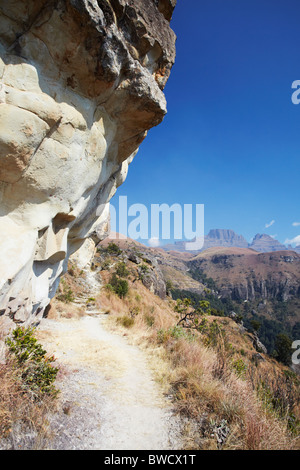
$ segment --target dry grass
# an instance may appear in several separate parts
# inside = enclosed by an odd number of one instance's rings
[[[41,400],[33,399],[32,393],[28,389],[24,389],[24,385],[22,380],[21,371],[16,365],[13,359],[8,357],[6,364],[0,364],[0,429],[1,449],[42,449],[46,444],[48,437],[48,425],[47,416],[49,412],[54,410],[55,406],[55,399],[45,396]]]
[[[75,319],[84,316],[85,312],[83,308],[75,305],[72,303],[67,303],[60,301],[55,298],[51,301],[47,315],[47,318],[51,319],[66,318],[66,319],[75,318]]]
[[[190,430],[187,436],[190,448],[206,449],[281,450],[297,448],[297,436],[291,434],[288,429],[288,416],[280,413],[271,406],[266,406],[266,402],[258,392],[258,385],[268,377],[282,377],[284,372],[280,366],[269,360],[253,365],[252,356],[255,352],[248,337],[240,333],[238,327],[232,320],[212,317],[208,319],[208,327],[216,320],[219,326],[219,334],[213,338],[207,334],[188,335],[186,331],[171,330],[178,321],[172,300],[164,301],[151,293],[139,282],[130,283],[129,295],[122,300],[113,293],[103,289],[97,300],[99,306],[110,313],[111,327],[119,330],[147,350],[158,380],[172,396],[177,410],[191,422]],[[218,444],[216,437],[218,426],[224,421],[230,430],[224,440]],[[293,387],[293,411],[299,414],[299,400]],[[283,387],[282,396],[287,394],[287,384],[282,380],[279,384]],[[131,319],[129,327],[119,319]],[[275,394],[275,384],[270,389],[270,394]],[[246,367],[240,371],[238,367],[241,364]],[[238,352],[243,349],[243,356]],[[275,367],[277,374],[273,375]]]
[[[258,399],[250,383],[237,377],[235,373],[229,369],[227,363],[221,376],[215,373],[220,367],[218,354],[204,347],[200,342],[189,344],[184,340],[178,340],[171,352],[174,366],[177,373],[177,380],[173,382],[173,392],[180,412],[196,420],[203,415],[208,417],[210,423],[218,423],[225,420],[234,431],[231,435],[231,439],[224,443],[223,449],[288,449],[292,446],[291,439],[287,432],[285,423],[277,418],[265,409]],[[211,426],[207,425],[204,430],[201,448],[211,447],[211,438],[210,434]],[[221,364],[223,369],[223,360]]]
[[[129,341],[142,347],[147,353],[156,378],[166,393],[172,395],[175,407],[186,422],[186,449],[197,449],[286,450],[299,449],[299,429],[296,422],[300,419],[299,404],[299,384],[285,374],[287,369],[265,355],[263,361],[253,362],[253,356],[256,352],[248,335],[241,332],[239,326],[229,318],[207,317],[207,324],[202,333],[175,328],[178,318],[174,310],[174,303],[171,299],[163,300],[153,294],[138,281],[135,276],[128,276],[129,291],[125,298],[121,299],[111,291],[103,287],[96,299],[96,308],[109,314],[109,324],[111,328],[128,337]],[[71,304],[56,303],[52,315],[67,316],[79,316],[83,313]],[[110,271],[101,271],[103,286],[109,282]],[[72,290],[76,291],[76,279],[71,278]],[[222,438],[220,431],[223,426],[226,431]]]

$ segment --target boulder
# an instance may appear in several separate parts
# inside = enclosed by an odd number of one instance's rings
[[[257,352],[267,354],[267,349],[259,339],[257,335],[258,334],[253,334],[253,345]]]

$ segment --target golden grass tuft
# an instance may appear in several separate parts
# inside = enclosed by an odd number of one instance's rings
[[[46,447],[49,437],[49,432],[47,415],[55,409],[56,403],[55,398],[48,396],[43,396],[41,400],[33,399],[31,392],[25,389],[22,379],[22,371],[16,365],[15,361],[9,356],[5,363],[0,363],[0,435],[1,443],[6,449],[16,450],[20,449],[37,450]],[[30,438],[24,442],[24,436],[30,436]]]

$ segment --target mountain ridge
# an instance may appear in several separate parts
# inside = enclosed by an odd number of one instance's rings
[[[232,229],[211,229],[208,234],[204,238],[204,244],[201,250],[197,252],[202,252],[212,247],[228,247],[247,248],[255,250],[257,252],[291,251],[295,251],[296,253],[300,253],[300,245],[294,247],[284,245],[274,238],[267,234],[263,233],[264,234],[257,233],[253,238],[251,242],[248,242],[243,235],[236,234]],[[172,244],[167,244],[160,247],[167,251],[173,251],[186,252],[186,241],[176,241]]]

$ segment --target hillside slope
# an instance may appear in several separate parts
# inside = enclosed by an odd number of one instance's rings
[[[188,262],[188,266],[192,269],[196,269],[203,270],[207,276],[212,277],[216,283],[219,291],[222,296],[226,295],[235,300],[253,300],[257,297],[263,299],[274,299],[286,301],[291,298],[300,296],[299,282],[300,276],[300,255],[292,251],[279,251],[272,253],[259,253],[249,249],[234,249],[218,248],[216,249],[209,249],[198,255]]]
[[[172,412],[171,403],[163,394],[161,388],[154,380],[154,375],[146,355],[136,346],[129,343],[125,336],[110,332],[107,327],[107,315],[84,315],[76,319],[44,319],[39,326],[38,334],[44,346],[56,356],[58,362],[64,373],[57,382],[60,392],[60,404],[58,412],[50,418],[50,426],[53,436],[46,448],[53,450],[149,450],[154,449],[167,450],[180,448],[180,426]]]
[[[161,277],[162,254],[157,257],[145,247],[127,244],[122,248],[112,241],[99,247],[92,264],[82,272],[71,266],[48,314],[50,319],[73,316],[75,312],[86,312],[97,317],[105,314],[107,326],[116,333],[126,336],[127,340],[142,349],[149,359],[155,378],[171,400],[175,412],[179,417],[183,447],[190,449],[289,449],[297,446],[299,407],[299,383],[293,372],[264,353],[255,334],[245,329],[237,319],[214,316],[205,306],[199,318],[199,328],[186,328],[184,323],[178,323],[182,315],[181,304],[176,302],[168,295],[157,295],[152,284],[144,283],[144,275],[150,273],[152,279]],[[91,277],[102,285],[91,297],[86,287]],[[126,281],[128,289],[119,291],[116,279]],[[136,400],[140,393],[137,387],[132,398]],[[105,350],[102,363],[106,365]],[[84,340],[81,347],[85,349]],[[194,311],[190,305],[189,311]]]

